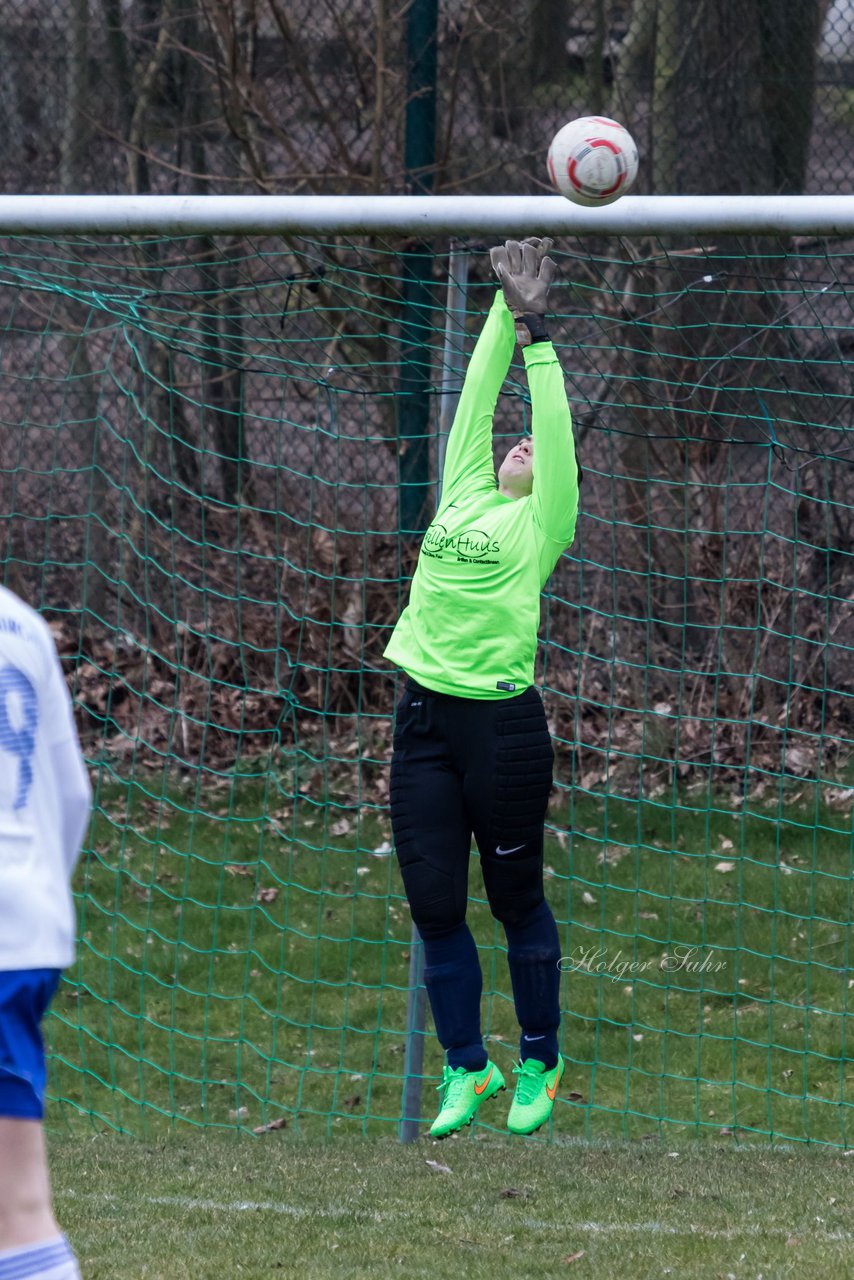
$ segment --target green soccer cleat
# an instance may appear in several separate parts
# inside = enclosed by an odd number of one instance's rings
[[[472,1122],[480,1104],[507,1087],[498,1067],[489,1060],[481,1071],[467,1071],[463,1068],[452,1069],[446,1064],[443,1069],[443,1079],[438,1088],[441,1092],[442,1102],[439,1114],[428,1132],[431,1137],[442,1138],[461,1129]]]
[[[564,1069],[563,1058],[559,1055],[555,1068],[547,1071],[543,1062],[536,1059],[527,1059],[514,1069],[514,1073],[519,1077],[507,1122],[508,1129],[511,1133],[523,1135],[533,1133],[547,1121],[552,1111],[555,1097]]]

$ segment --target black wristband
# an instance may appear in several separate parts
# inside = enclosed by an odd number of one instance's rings
[[[550,339],[543,315],[533,314],[525,314],[517,318],[515,322],[517,340],[522,346]],[[520,334],[520,326],[527,332],[527,342],[525,332]]]

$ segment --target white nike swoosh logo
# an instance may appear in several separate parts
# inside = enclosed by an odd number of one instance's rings
[[[513,848],[505,849],[499,846],[496,849],[496,854],[500,856],[513,853],[525,847],[524,843]]]
[[[536,1041],[545,1038],[545,1034],[532,1037],[527,1035],[522,1036],[524,1040],[529,1041]]]

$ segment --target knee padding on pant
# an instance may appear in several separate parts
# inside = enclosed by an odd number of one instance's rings
[[[487,856],[481,858],[483,878],[492,915],[503,924],[512,926],[522,923],[544,901],[542,855],[538,853],[522,858]]]
[[[466,885],[459,883],[459,878],[432,866],[424,859],[405,860],[400,858],[400,869],[413,920],[423,938],[445,934],[465,921],[466,911]]]

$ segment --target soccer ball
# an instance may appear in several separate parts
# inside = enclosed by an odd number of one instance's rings
[[[623,126],[610,118],[591,116],[577,119],[563,126],[554,137],[548,150],[547,165],[552,183],[559,192],[575,203],[586,206],[604,205],[613,202],[628,191],[636,178],[638,167],[638,152],[635,142]]]

